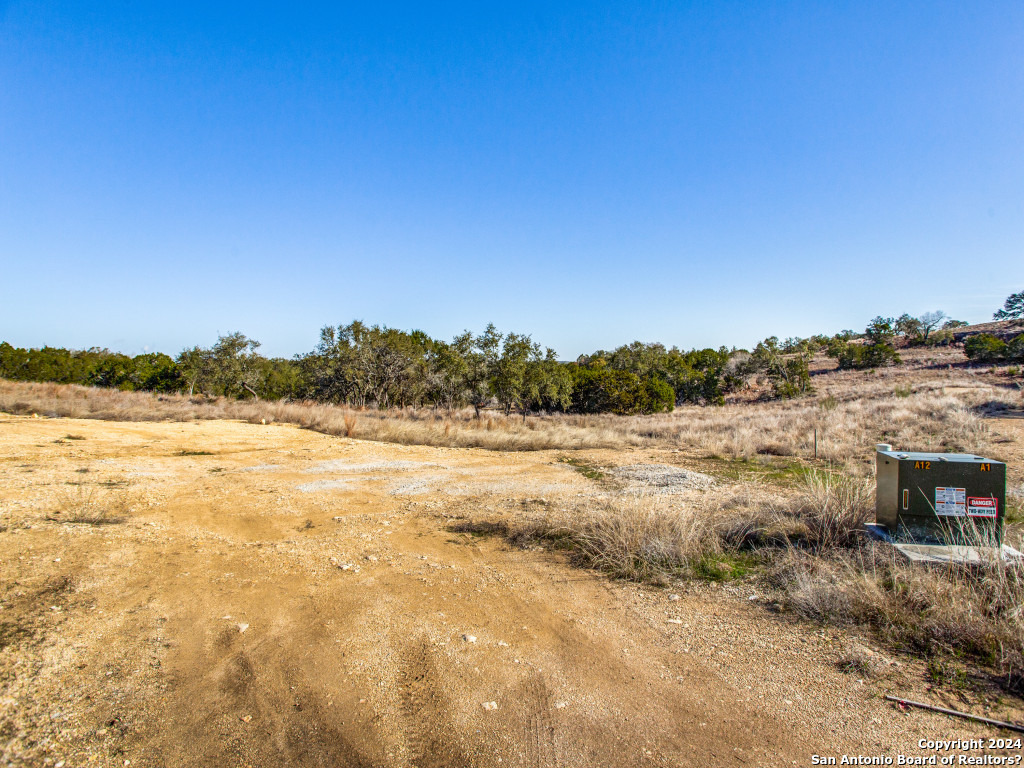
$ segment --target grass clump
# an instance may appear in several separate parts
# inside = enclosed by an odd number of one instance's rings
[[[854,674],[871,679],[882,677],[890,670],[891,662],[879,653],[861,643],[853,643],[842,650],[836,662],[840,670],[849,674]]]
[[[777,510],[778,517],[791,519],[800,526],[800,542],[819,551],[848,547],[862,538],[865,525],[874,512],[874,502],[870,481],[866,479],[856,479],[823,471],[811,470],[802,475],[798,493]]]
[[[98,485],[74,484],[58,492],[54,512],[46,519],[67,524],[83,524],[97,526],[119,524],[127,521],[133,504],[125,486]]]
[[[741,561],[724,553],[715,531],[716,517],[704,514],[706,510],[699,504],[680,504],[662,498],[636,494],[624,494],[608,499],[578,504],[570,508],[551,510],[542,518],[520,523],[462,523],[452,529],[481,535],[502,535],[518,546],[538,545],[567,552],[572,562],[578,566],[598,570],[616,578],[663,585],[675,577],[689,577],[706,570],[713,571],[726,580],[741,572]]]

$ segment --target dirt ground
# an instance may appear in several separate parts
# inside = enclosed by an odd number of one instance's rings
[[[889,692],[1006,719],[1022,719],[1020,701],[987,694],[928,691],[920,662],[900,658],[881,679],[864,680],[840,670],[836,659],[856,638],[779,614],[770,599],[745,586],[683,585],[661,590],[622,583],[570,567],[558,554],[509,548],[502,540],[452,531],[457,520],[510,514],[544,505],[549,498],[596,494],[598,486],[548,452],[521,454],[389,445],[330,437],[293,427],[226,422],[130,423],[0,416],[0,755],[5,765],[95,766],[810,766],[813,755],[931,755],[917,740],[1009,735],[922,711],[901,712],[882,698]],[[98,506],[125,513],[121,522],[75,522],[77,512]],[[624,450],[617,463],[673,462],[672,454]]]

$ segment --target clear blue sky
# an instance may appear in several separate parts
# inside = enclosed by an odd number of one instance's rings
[[[987,320],[1008,294],[1024,288],[1024,2],[705,2],[484,4],[25,2],[0,3],[0,337],[18,345],[105,346],[134,354],[146,348],[172,352],[237,329],[264,342],[263,353],[286,356],[313,348],[321,326],[362,319],[443,337],[493,321],[502,329],[529,333],[565,358],[639,339],[683,346],[752,345],[760,338],[862,328],[873,315],[942,310],[968,321]]]

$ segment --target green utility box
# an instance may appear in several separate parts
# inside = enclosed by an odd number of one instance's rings
[[[876,451],[876,519],[896,540],[916,543],[1001,546],[1005,509],[1006,463],[971,454],[898,452],[886,444],[879,444]]]

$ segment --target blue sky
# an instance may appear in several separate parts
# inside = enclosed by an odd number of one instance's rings
[[[1024,285],[1024,8],[1019,2],[858,2],[399,4],[0,2],[0,337],[18,345],[103,346],[131,353],[209,343],[235,329],[261,340],[265,354],[289,356],[313,348],[321,326],[360,319],[447,337],[488,323],[530,334],[565,358],[638,339],[686,346],[753,345],[758,339],[862,328],[873,315],[941,309],[963,320],[982,321]]]

